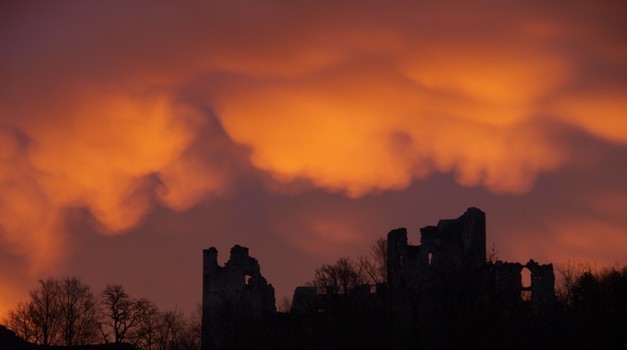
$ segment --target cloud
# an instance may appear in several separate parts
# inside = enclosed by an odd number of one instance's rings
[[[565,121],[574,125],[599,138],[624,145],[627,144],[627,119],[625,116],[625,110],[627,110],[627,90],[623,89],[616,89],[608,91],[594,91],[586,93],[579,93],[567,96],[560,100],[556,105],[554,110],[556,115]]]
[[[318,185],[334,190],[346,190],[350,195],[358,196],[373,190],[405,188],[414,178],[421,178],[436,170],[444,172],[455,171],[461,183],[469,185],[484,185],[496,191],[519,193],[529,191],[538,172],[554,169],[564,160],[563,151],[549,139],[540,122],[523,120],[501,125],[478,121],[481,112],[473,112],[473,108],[485,109],[486,102],[477,107],[472,103],[459,106],[459,99],[434,92],[406,82],[389,79],[384,73],[375,78],[370,76],[372,70],[365,68],[361,73],[317,78],[303,82],[299,80],[286,83],[270,84],[225,97],[218,109],[226,129],[235,140],[252,146],[254,164],[273,173],[280,179],[289,180],[300,177],[310,178]]]
[[[552,171],[570,161],[569,147],[554,140],[560,128],[575,126],[611,142],[623,142],[624,129],[620,112],[625,95],[623,89],[609,88],[601,92],[580,89],[576,94],[572,87],[585,84],[591,79],[582,67],[610,60],[616,53],[606,50],[590,64],[570,49],[577,44],[598,48],[589,36],[575,37],[582,23],[601,35],[609,34],[601,18],[613,20],[609,8],[596,8],[600,18],[587,18],[584,13],[571,13],[565,19],[552,16],[549,8],[518,7],[512,8],[495,7],[492,12],[463,14],[453,9],[429,6],[411,16],[389,9],[395,16],[394,21],[384,16],[371,27],[364,26],[371,4],[364,10],[340,20],[331,14],[318,28],[320,39],[309,42],[308,50],[326,53],[336,59],[298,74],[278,70],[273,77],[234,70],[238,76],[217,92],[216,109],[230,136],[238,142],[252,146],[252,163],[283,181],[306,178],[331,191],[343,191],[354,197],[373,191],[406,188],[413,179],[421,179],[435,172],[454,172],[460,184],[471,186],[482,185],[497,193],[526,193],[531,189],[538,175]],[[306,67],[299,57],[287,56],[285,67]],[[282,49],[289,54],[298,43],[289,41]],[[624,64],[615,63],[612,70],[625,72]]]
[[[227,132],[235,141],[251,147],[253,164],[286,183],[302,177],[331,191],[342,191],[353,197],[373,191],[406,188],[410,182],[436,172],[454,172],[462,185],[482,185],[498,193],[524,193],[530,191],[538,174],[551,171],[568,161],[568,152],[552,140],[554,134],[544,127],[555,120],[578,127],[613,142],[624,142],[620,116],[624,91],[609,87],[600,96],[590,91],[571,92],[573,86],[584,84],[590,77],[582,68],[613,61],[613,69],[625,69],[618,59],[624,53],[606,47],[625,38],[610,33],[619,5],[594,6],[595,17],[587,16],[587,5],[579,2],[563,16],[553,15],[553,5],[509,4],[496,6],[488,0],[475,5],[391,4],[383,14],[376,1],[355,5],[336,3],[333,11],[320,4],[300,3],[296,5],[264,4],[243,1],[236,4],[218,2],[178,5],[159,4],[147,12],[140,4],[123,11],[113,4],[97,8],[72,3],[70,13],[52,9],[50,14],[30,13],[29,21],[15,25],[22,37],[36,36],[42,40],[32,50],[53,59],[47,65],[34,59],[28,64],[47,77],[69,76],[72,85],[110,85],[112,79],[121,79],[127,85],[142,89],[166,86],[168,94],[189,93],[213,107]],[[184,159],[168,169],[170,182],[184,163],[197,169],[204,166]],[[580,44],[598,50],[600,57],[590,58],[572,50]],[[601,45],[581,32],[581,25],[600,36],[612,36]],[[27,27],[43,17],[45,31]],[[51,43],[69,41],[65,52]],[[176,203],[172,192],[167,196],[174,206],[187,207]],[[48,65],[61,67],[50,73]],[[14,63],[24,70],[26,64]]]
[[[177,159],[194,136],[193,128],[187,124],[184,113],[177,112],[171,103],[160,97],[132,97],[121,95],[103,95],[93,94],[85,97],[74,96],[72,103],[59,109],[33,110],[45,116],[34,123],[30,121],[22,122],[19,118],[4,120],[16,126],[28,139],[20,151],[15,137],[3,136],[11,151],[3,157],[5,171],[0,179],[3,195],[2,221],[5,238],[19,247],[20,253],[30,252],[38,264],[46,264],[56,260],[62,254],[63,208],[86,207],[102,226],[104,233],[111,234],[132,228],[147,212],[152,204],[148,188],[150,175],[156,174]]]
[[[563,134],[577,130],[608,144],[624,147],[627,137],[624,114],[626,97],[625,3],[574,1],[566,3],[494,2],[363,2],[319,1],[265,2],[237,1],[101,3],[71,2],[2,4],[0,75],[5,83],[0,86],[0,233],[2,250],[13,256],[27,256],[32,274],[51,269],[65,256],[69,221],[68,210],[85,209],[101,234],[114,235],[136,229],[156,207],[185,213],[212,196],[226,196],[237,190],[249,174],[272,177],[270,192],[295,195],[315,188],[357,199],[389,191],[401,191],[420,180],[451,174],[460,186],[485,188],[494,194],[522,195],[534,191],[538,178],[564,169],[577,160],[579,148]],[[358,237],[352,223],[342,228],[333,217],[304,223],[311,235],[290,241],[315,247],[317,241],[352,242]]]

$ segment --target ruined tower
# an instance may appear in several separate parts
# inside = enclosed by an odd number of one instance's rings
[[[248,248],[236,245],[230,251],[230,258],[224,266],[218,265],[217,258],[218,250],[213,247],[203,251],[203,285],[202,320],[202,350],[227,349],[235,348],[235,344],[249,336],[253,337],[259,323],[270,315],[276,312],[275,303],[274,289],[260,273],[260,267],[257,260],[249,256]]]
[[[388,266],[389,308],[393,338],[399,342],[398,346],[405,346],[416,341],[416,335],[424,346],[430,343],[441,344],[442,339],[437,339],[449,325],[459,317],[476,313],[487,301],[485,213],[476,208],[470,208],[458,219],[440,220],[437,226],[428,226],[421,229],[421,244],[416,246],[408,244],[407,231],[403,228],[391,231],[388,235]]]
[[[554,283],[555,279],[552,264],[541,265],[532,260],[525,264],[498,261],[494,263],[486,262],[486,227],[485,214],[477,208],[470,208],[457,219],[440,220],[436,226],[428,226],[421,229],[420,245],[408,245],[407,232],[404,228],[392,230],[388,235],[388,273],[390,333],[397,348],[410,348],[418,344],[423,348],[439,348],[450,345],[450,339],[461,338],[481,342],[478,338],[491,335],[477,333],[473,328],[491,318],[506,328],[516,329],[516,325],[530,321],[536,323],[550,321],[555,301]],[[522,285],[522,269],[528,269],[531,275],[530,286]],[[459,334],[451,334],[452,330],[456,330]]]

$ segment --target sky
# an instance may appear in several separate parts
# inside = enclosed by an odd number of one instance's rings
[[[223,264],[233,244],[247,245],[280,299],[313,278],[314,269],[339,257],[366,255],[373,242],[394,228],[407,227],[411,243],[419,244],[419,229],[445,218],[455,218],[474,205],[487,213],[487,240],[502,260],[526,262],[530,257],[542,263],[587,262],[600,266],[627,265],[627,23],[627,2],[614,0],[582,1],[289,1],[59,1],[0,1],[0,316],[26,298],[40,278],[78,276],[97,293],[108,283],[123,284],[130,296],[151,298],[163,309],[192,310],[201,299],[202,249],[216,246]]]

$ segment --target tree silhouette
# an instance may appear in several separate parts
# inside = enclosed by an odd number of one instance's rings
[[[560,298],[561,316],[561,333],[565,335],[563,340],[566,346],[571,346],[585,348],[615,348],[619,344],[627,344],[627,302],[627,267],[606,269],[594,272],[588,264],[571,265],[564,269],[566,273],[558,288]]]
[[[363,256],[359,258],[359,266],[367,278],[369,283],[374,284],[379,284],[386,283],[388,279],[387,272],[388,265],[387,258],[387,240],[384,238],[379,238],[373,244],[370,249],[370,254],[367,256]]]
[[[73,346],[92,343],[95,339],[97,326],[96,313],[96,305],[94,297],[89,287],[81,282],[79,278],[73,277],[60,281],[56,279],[39,280],[39,287],[30,292],[30,301],[19,303],[16,309],[8,312],[7,324],[19,336],[30,342],[46,346],[57,345]]]
[[[39,332],[39,328],[35,325],[32,315],[32,306],[30,302],[19,302],[15,309],[10,310],[7,315],[6,319],[4,322],[8,328],[13,330],[17,335],[28,342],[32,343],[39,344],[41,340],[41,332]]]
[[[31,299],[29,305],[29,311],[32,322],[34,332],[42,334],[38,337],[41,345],[47,346],[55,344],[59,336],[60,320],[59,315],[60,313],[58,300],[59,290],[60,289],[58,280],[50,278],[44,281],[39,279],[40,288],[30,292]]]
[[[139,305],[142,310],[139,324],[133,335],[134,340],[133,344],[137,346],[139,349],[148,350],[158,349],[160,344],[161,322],[161,314],[156,305],[145,298],[138,301],[142,304]]]
[[[79,278],[73,277],[64,279],[60,284],[58,300],[62,331],[65,345],[69,347],[81,344],[88,344],[94,341],[97,333],[96,302],[94,297],[89,287],[81,282]]]
[[[107,285],[101,294],[101,298],[100,305],[101,305],[100,330],[103,336],[105,342],[112,342],[119,343],[123,341],[128,331],[139,324],[139,320],[136,314],[133,310],[133,306],[134,302],[124,290],[121,285]]]
[[[277,302],[277,311],[281,313],[288,313],[290,310],[292,302],[291,298],[284,296]]]
[[[137,338],[146,332],[141,330],[144,322],[149,318],[156,314],[158,310],[154,304],[146,299],[133,299],[126,293],[122,285],[114,285],[108,284],[101,293],[100,330],[105,342],[121,343],[125,341],[132,342],[137,342]]]
[[[316,287],[324,288],[327,294],[336,295],[349,293],[355,286],[366,283],[367,279],[363,271],[353,261],[346,257],[342,257],[337,260],[335,264],[331,265],[325,264],[315,271],[314,279],[309,284]]]
[[[99,342],[110,343],[128,343],[135,346],[140,350],[196,350],[200,348],[201,326],[201,310],[199,306],[188,320],[180,310],[161,312],[153,302],[144,298],[139,299],[131,298],[125,291],[122,285],[108,284],[96,299],[88,285],[83,284],[79,278],[72,277],[61,280],[50,278],[38,282],[39,286],[30,292],[28,301],[18,303],[15,309],[9,311],[3,323],[18,336],[30,343],[48,346],[57,346],[61,345],[71,348],[81,345],[94,344]]]
[[[185,326],[179,336],[178,347],[183,350],[199,350],[201,346],[201,333],[202,311],[202,305],[199,304],[190,315],[186,322],[185,321]]]
[[[161,314],[160,319],[160,324],[159,341],[160,349],[177,349],[181,348],[182,338],[184,336],[184,332],[187,326],[183,313],[177,310],[167,311]]]

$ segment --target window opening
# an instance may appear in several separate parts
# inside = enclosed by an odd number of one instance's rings
[[[521,284],[523,288],[530,288],[531,286],[531,271],[526,267],[524,267],[521,272]]]
[[[531,282],[532,278],[531,276],[531,272],[527,267],[523,267],[521,271],[521,291],[520,295],[521,299],[523,302],[527,302],[531,301],[532,297]]]

